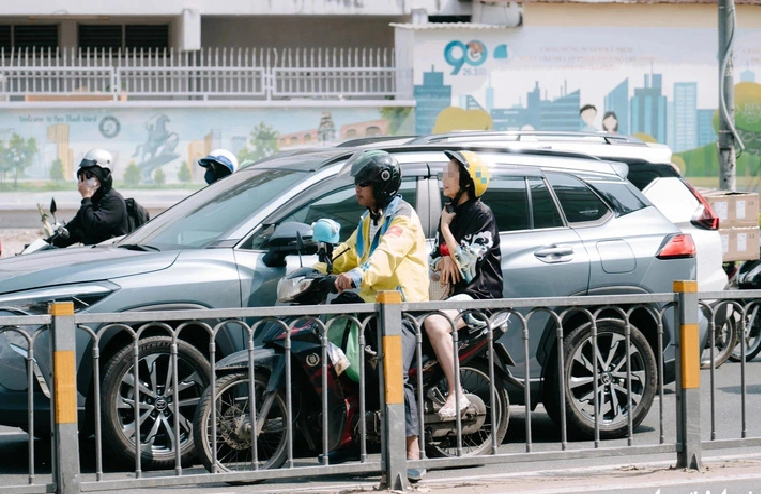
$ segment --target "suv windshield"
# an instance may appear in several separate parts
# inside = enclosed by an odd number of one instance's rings
[[[229,239],[225,234],[243,223],[255,212],[259,210],[292,186],[305,179],[308,172],[289,169],[255,168],[239,172],[195,193],[160,215],[120,243],[121,246],[138,245],[151,249],[166,250],[202,248],[216,245],[222,242],[230,243],[240,239]]]

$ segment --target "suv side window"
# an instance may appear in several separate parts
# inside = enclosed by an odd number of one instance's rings
[[[498,229],[503,232],[561,227],[565,225],[547,185],[540,177],[492,177],[489,187],[482,197],[482,201],[490,207],[494,213]]]
[[[290,212],[278,219],[278,223],[289,222],[300,222],[310,224],[322,218],[336,220],[341,225],[340,238],[341,242],[347,240],[351,234],[356,228],[361,215],[365,212],[366,208],[358,204],[355,195],[355,189],[353,185],[347,185],[318,197]],[[417,194],[416,177],[403,178],[399,191],[404,200],[415,206]],[[275,225],[270,225],[256,235],[250,248],[255,249],[267,248],[268,241],[274,230]]]
[[[547,178],[560,203],[569,224],[593,222],[600,220],[610,214],[609,208],[586,184],[579,179],[569,175],[557,173],[546,173]]]
[[[492,177],[489,187],[482,197],[482,201],[491,208],[494,214],[499,231],[507,231],[526,230],[530,229],[530,217],[528,196],[524,177]]]
[[[541,229],[563,227],[564,223],[553,198],[545,181],[540,178],[532,177],[529,180],[529,187],[531,198],[533,217],[533,229]]]

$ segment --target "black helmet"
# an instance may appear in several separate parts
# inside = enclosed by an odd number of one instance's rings
[[[380,206],[384,206],[397,194],[401,183],[401,170],[397,159],[384,150],[366,150],[354,154],[347,163],[350,168],[350,173],[356,184],[369,183],[373,188],[373,196]]]

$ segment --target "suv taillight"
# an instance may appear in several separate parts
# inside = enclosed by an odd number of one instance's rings
[[[668,238],[666,242],[659,251],[656,257],[659,259],[673,259],[690,258],[695,257],[696,250],[694,242],[691,235],[682,233],[683,234],[675,234]]]
[[[692,185],[685,181],[683,181],[695,198],[699,201],[700,205],[691,219],[691,223],[698,228],[709,230],[719,230],[719,218],[705,199]]]

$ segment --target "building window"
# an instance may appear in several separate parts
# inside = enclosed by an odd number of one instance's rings
[[[83,24],[78,26],[78,43],[80,48],[85,49],[90,48],[99,50],[106,49],[118,50],[163,49],[169,48],[169,25],[89,25]]]
[[[304,134],[303,143],[306,144],[307,144],[311,142],[311,135],[307,134],[305,136]]]
[[[12,48],[25,49],[29,49],[35,53],[40,53],[49,50],[56,50],[59,45],[59,26],[56,24],[45,25],[31,24],[24,24],[22,25],[4,25],[0,26],[0,48],[7,50]]]
[[[13,46],[12,43],[12,34],[10,25],[0,25],[0,49],[5,49],[5,50],[9,49]]]

